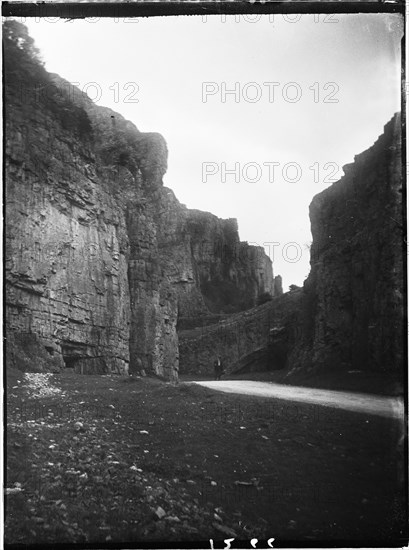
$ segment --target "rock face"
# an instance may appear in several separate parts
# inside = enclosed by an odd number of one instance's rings
[[[384,132],[372,147],[355,157],[354,163],[344,167],[345,177],[314,197],[310,207],[310,213],[313,242],[311,253],[311,272],[304,284],[302,304],[298,318],[298,343],[291,356],[292,369],[321,368],[348,369],[399,372],[403,367],[404,318],[403,313],[403,259],[406,252],[404,244],[400,116],[396,115],[385,127]]]
[[[313,198],[310,208],[313,243],[311,251],[311,271],[303,286],[248,311],[220,318],[205,318],[202,327],[184,321],[180,331],[180,372],[212,374],[214,360],[218,354],[223,357],[227,373],[240,370],[289,368],[287,372],[333,370],[346,373],[350,370],[403,372],[404,328],[404,294],[403,259],[406,252],[403,229],[401,142],[400,116],[396,115],[385,127],[384,133],[370,149],[355,157],[355,162],[344,167],[345,177]]]
[[[195,210],[186,210],[184,218],[184,230],[188,235],[192,258],[192,267],[194,271],[194,279],[198,282],[206,307],[213,313],[229,313],[250,308],[255,305],[258,297],[266,292],[272,296],[277,292],[274,280],[271,261],[266,255],[262,247],[251,246],[244,242],[239,242],[237,222],[235,219],[222,220],[211,214]],[[181,317],[193,313],[188,304],[180,310]]]
[[[404,262],[400,120],[397,114],[385,127],[385,132],[371,148],[356,157],[354,163],[344,167],[345,177],[315,197],[309,207],[312,227],[311,272],[302,289],[282,295],[281,277],[273,277],[271,262],[262,249],[239,241],[236,219],[222,220],[209,213],[187,209],[162,182],[167,166],[167,145],[160,134],[140,132],[133,124],[109,109],[96,106],[90,99],[64,80],[43,70],[23,25],[7,22],[5,37],[5,102],[6,236],[5,259],[7,362],[26,370],[57,370],[69,366],[82,373],[145,371],[176,380],[180,358],[182,372],[211,373],[216,353],[224,357],[227,371],[254,368],[400,370],[403,365],[403,268]]]
[[[116,112],[96,105],[77,89],[56,75],[47,73],[33,54],[29,37],[19,38],[24,26],[6,34],[5,45],[6,161],[6,321],[9,362],[35,370],[74,367],[77,372],[92,373],[137,371],[142,369],[173,380],[178,374],[178,339],[176,329],[178,317],[201,317],[253,307],[260,295],[280,293],[280,286],[274,279],[270,260],[260,248],[239,242],[236,220],[222,220],[211,214],[188,209],[179,203],[171,190],[163,186],[162,179],[167,167],[167,145],[160,134],[142,132]],[[27,360],[28,348],[32,356],[32,365]]]
[[[227,374],[240,371],[283,369],[288,366],[289,352],[296,344],[298,313],[302,291],[300,290],[274,297],[271,301],[246,311],[226,316],[216,323],[179,331],[180,374],[198,374],[213,375],[213,361],[220,355]]]
[[[25,81],[32,89],[19,90],[13,76],[8,75],[6,87],[6,268],[6,314],[9,343],[13,342],[12,333],[21,333],[31,340],[35,334],[38,341],[49,353],[55,365],[75,366],[79,371],[92,372],[122,371],[127,368],[129,353],[128,347],[130,312],[129,287],[127,281],[129,246],[124,215],[118,208],[107,182],[98,177],[96,153],[93,149],[90,133],[81,136],[78,127],[66,128],[43,98],[35,96],[34,91],[42,81]],[[34,354],[32,368],[37,368]],[[21,350],[19,345],[15,351],[17,355]]]

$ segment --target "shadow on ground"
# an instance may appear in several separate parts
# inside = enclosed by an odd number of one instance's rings
[[[7,478],[5,537],[7,543],[112,542],[200,540],[205,542],[233,537],[248,541],[252,538],[300,541],[363,541],[380,543],[403,537],[405,525],[403,457],[398,443],[401,433],[394,420],[311,405],[224,394],[182,383],[173,385],[147,378],[132,379],[115,376],[82,376],[65,373],[29,379],[19,371],[7,371]]]

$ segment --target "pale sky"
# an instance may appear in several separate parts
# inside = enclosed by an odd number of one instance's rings
[[[305,15],[209,16],[205,19],[199,16],[71,21],[25,19],[26,23],[42,54],[47,70],[57,73],[86,91],[97,103],[112,108],[134,123],[143,132],[160,132],[168,142],[169,166],[163,183],[173,189],[180,201],[189,207],[209,211],[223,218],[238,218],[240,239],[266,247],[272,257],[274,273],[283,275],[284,291],[293,283],[301,286],[309,271],[309,253],[305,246],[311,242],[308,207],[312,197],[342,176],[342,166],[373,144],[387,122],[400,107],[400,54],[401,20],[399,15],[368,14],[327,16]],[[228,171],[237,170],[237,177]]]

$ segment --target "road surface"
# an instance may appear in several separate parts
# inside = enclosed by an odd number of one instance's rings
[[[273,383],[241,380],[225,380],[221,381],[205,381],[189,382],[222,392],[273,398],[320,405],[352,411],[387,417],[403,419],[404,411],[403,399],[396,397],[385,397],[367,394],[328,390],[286,385]]]

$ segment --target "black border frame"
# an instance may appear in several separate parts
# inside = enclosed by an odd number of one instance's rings
[[[391,13],[401,14],[406,26],[406,10],[409,15],[409,2],[406,8],[404,0],[352,0],[348,1],[270,0],[212,0],[208,1],[186,0],[161,0],[155,1],[135,0],[124,3],[120,2],[66,2],[60,3],[44,1],[36,3],[7,1],[2,2],[2,17],[57,17],[67,19],[84,19],[90,17],[108,18],[117,17],[200,16],[208,15],[265,14],[324,14]],[[406,138],[406,96],[409,92],[406,88],[406,53],[404,32],[401,43],[401,120],[402,142],[402,196],[403,232],[402,243],[405,308],[402,328],[404,336],[407,336],[408,318],[407,300],[408,296],[408,273],[407,262],[409,246],[407,242],[407,167]],[[3,545],[8,549],[15,549],[51,550],[80,549],[130,548],[145,549],[162,548],[166,549],[199,548],[210,549],[209,540],[204,541],[156,542],[91,543],[21,544]],[[354,540],[308,541],[274,540],[273,548],[395,548],[409,545],[409,530],[404,538],[379,540]],[[408,414],[408,369],[403,374],[406,391],[404,397],[406,421]],[[250,541],[233,540],[232,550],[242,548],[251,549]],[[406,469],[406,516],[408,517],[408,473]],[[213,540],[216,549],[225,548],[224,540]],[[408,465],[408,437],[405,438],[405,461]],[[405,346],[404,355],[408,364],[408,340],[404,337]],[[3,415],[7,419],[6,400],[7,396],[4,390]],[[4,103],[3,106],[3,159],[5,146],[4,139]],[[259,550],[268,546],[262,546],[264,541],[260,540],[256,546]],[[3,388],[6,389],[6,373],[3,369]],[[3,321],[5,318],[5,298],[3,298]],[[6,461],[3,466],[4,479],[6,476]],[[4,450],[6,446],[6,433],[4,429]],[[3,291],[5,268],[3,264]],[[5,175],[5,167],[3,162],[3,178]],[[3,231],[3,248],[5,243],[5,236]],[[5,206],[3,200],[3,220]]]

